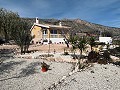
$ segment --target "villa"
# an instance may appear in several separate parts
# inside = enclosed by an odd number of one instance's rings
[[[55,43],[62,43],[66,42],[64,41],[65,37],[68,37],[69,36],[68,32],[70,28],[71,27],[63,26],[62,25],[60,21],[59,24],[60,25],[55,25],[43,24],[39,24],[39,21],[37,17],[36,19],[36,23],[34,23],[30,30],[31,31],[31,35],[34,36],[34,40],[33,38],[32,43],[37,44],[44,43],[42,44]]]

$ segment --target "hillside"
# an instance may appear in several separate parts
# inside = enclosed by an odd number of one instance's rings
[[[91,23],[80,19],[64,19],[60,20],[56,19],[39,19],[39,23],[44,24],[51,24],[58,25],[61,20],[62,24],[63,25],[73,27],[70,29],[70,33],[83,32],[89,32],[90,33],[99,35],[101,31],[102,32],[107,32],[112,33],[112,36],[117,39],[120,39],[120,28],[111,27],[105,26],[98,24]],[[35,18],[22,18],[28,21],[32,24],[35,22]]]

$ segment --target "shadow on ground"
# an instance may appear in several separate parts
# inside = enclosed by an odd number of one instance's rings
[[[30,63],[26,68],[21,69],[20,75],[18,76],[23,77],[25,77],[33,74],[38,73],[37,70],[37,66],[40,66],[41,63],[39,62],[32,62],[34,63]]]
[[[9,73],[15,69],[13,68],[17,65],[20,65],[24,63],[26,61],[15,62],[17,61],[8,61],[10,62],[2,63],[0,66],[0,75],[5,73]]]
[[[14,55],[14,51],[16,50],[10,49],[0,49],[0,64],[1,64],[8,59],[13,58],[15,57],[13,57]]]
[[[0,80],[1,81],[3,81],[15,78],[19,78],[26,77],[32,75],[36,73],[38,73],[37,70],[37,66],[40,66],[41,63],[39,62],[32,62],[34,63],[30,63],[27,67],[21,69],[21,71],[18,75],[8,78],[7,78]],[[1,68],[3,69],[1,70],[0,71],[1,72],[3,73],[2,74],[6,72],[8,73],[12,70],[14,70],[13,66],[24,63],[26,61],[16,62],[12,62],[14,61],[10,62],[9,62],[2,65],[2,67],[1,66],[0,68]]]
[[[73,59],[86,59],[88,57],[84,55],[80,55],[74,54],[76,55],[72,54],[71,55]]]

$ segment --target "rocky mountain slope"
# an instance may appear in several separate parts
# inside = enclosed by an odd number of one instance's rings
[[[92,23],[79,19],[64,19],[60,20],[56,19],[39,19],[39,23],[44,24],[52,24],[59,25],[59,22],[62,22],[62,25],[68,26],[72,27],[70,30],[71,33],[82,32],[89,32],[90,33],[99,35],[101,31],[102,32],[106,32],[110,34],[112,34],[113,37],[117,39],[120,39],[120,28],[111,27],[105,26],[98,24]],[[28,21],[32,24],[35,22],[35,18],[22,18]]]

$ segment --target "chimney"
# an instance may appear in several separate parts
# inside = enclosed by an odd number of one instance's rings
[[[37,16],[36,19],[36,23],[39,24],[39,21]]]
[[[61,22],[59,22],[59,26],[62,26]]]

